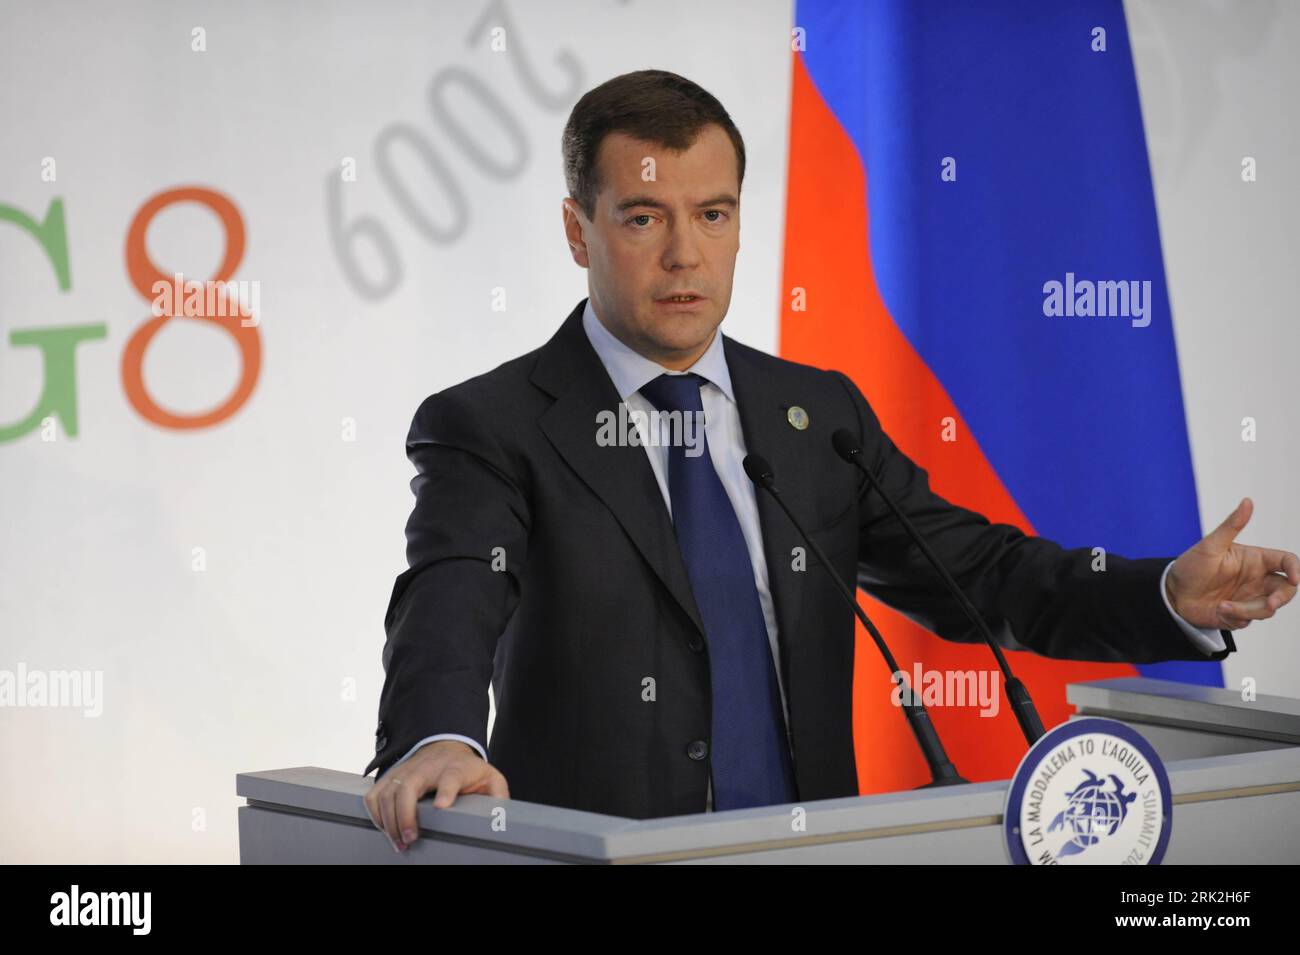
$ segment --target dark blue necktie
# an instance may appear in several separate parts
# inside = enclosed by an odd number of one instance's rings
[[[705,630],[711,678],[712,718],[710,749],[714,809],[723,810],[795,802],[797,798],[790,752],[773,658],[749,554],[741,526],[711,459],[704,430],[699,428],[697,454],[688,456],[683,441],[673,441],[668,450],[668,477],[673,521],[679,546]],[[702,425],[701,377],[695,374],[675,375],[663,374],[639,390],[661,412],[695,413]]]

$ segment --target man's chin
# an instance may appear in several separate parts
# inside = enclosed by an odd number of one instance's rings
[[[693,340],[689,342],[657,342],[658,357],[654,359],[662,364],[675,365],[680,362],[689,360],[692,364],[702,355],[708,343],[708,339],[700,340]]]
[[[683,314],[677,315],[658,316],[648,327],[654,329],[654,338],[665,346],[689,349],[709,339],[713,329],[718,323],[713,315],[699,314]]]

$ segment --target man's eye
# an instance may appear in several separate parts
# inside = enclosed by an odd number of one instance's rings
[[[648,214],[640,214],[629,219],[629,222],[639,225],[644,226],[649,224],[649,220],[653,217]],[[644,221],[638,221],[640,220],[646,220]]]
[[[720,223],[725,213],[720,210],[709,210],[704,213],[705,216],[715,215],[719,217],[715,219],[707,219],[711,223]]]

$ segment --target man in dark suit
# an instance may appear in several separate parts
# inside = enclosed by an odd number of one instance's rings
[[[851,724],[855,620],[823,568],[802,559],[804,541],[775,502],[746,479],[740,462],[749,451],[768,459],[783,497],[839,574],[949,641],[975,642],[979,636],[866,480],[836,455],[829,436],[844,427],[862,443],[863,455],[1006,646],[1060,658],[1137,662],[1220,659],[1235,648],[1230,631],[1272,614],[1294,595],[1300,574],[1296,555],[1234,543],[1251,512],[1248,499],[1221,526],[1176,560],[1108,558],[1105,573],[1093,572],[1090,549],[1069,550],[952,504],[931,492],[926,474],[892,444],[863,395],[844,375],[775,358],[721,335],[739,243],[739,194],[744,172],[744,144],[721,103],[687,79],[644,70],[608,81],[579,100],[565,129],[565,231],[574,260],[588,271],[588,293],[545,346],[424,400],[406,439],[416,501],[407,529],[409,569],[397,578],[386,616],[385,674],[373,760],[381,775],[365,798],[373,819],[400,851],[416,838],[415,803],[429,791],[443,808],[460,793],[482,793],[636,818],[841,797],[858,793]],[[489,684],[498,706],[491,741],[487,739]]]

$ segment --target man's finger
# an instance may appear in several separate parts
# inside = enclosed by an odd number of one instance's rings
[[[363,798],[363,803],[372,822],[378,830],[382,827],[381,821],[377,816],[375,808],[376,790],[377,783],[367,793]]]
[[[440,775],[437,782],[437,791],[434,801],[435,808],[449,808],[454,802],[456,797],[461,790],[463,779],[456,770],[447,770]]]
[[[404,777],[402,786],[398,788],[395,797],[395,818],[399,839],[403,845],[410,845],[418,836],[417,803],[426,790],[426,785],[416,785],[416,780]]]
[[[1266,619],[1272,616],[1295,596],[1297,588],[1280,575],[1272,574],[1260,581],[1260,592],[1248,598],[1222,602],[1219,609],[1226,614],[1243,619]]]
[[[1263,562],[1264,567],[1269,573],[1284,575],[1287,582],[1293,585],[1300,585],[1300,558],[1294,553],[1281,550],[1266,548],[1254,548],[1259,554]]]
[[[398,787],[391,784],[385,787],[379,798],[380,811],[383,824],[382,829],[387,836],[395,851],[400,851],[396,819],[395,796]]]
[[[1261,597],[1246,601],[1221,601],[1216,608],[1217,616],[1224,626],[1230,629],[1241,629],[1250,623],[1252,619],[1259,619],[1260,615],[1257,610],[1252,613],[1251,607],[1263,608],[1266,598]]]
[[[1253,501],[1248,497],[1243,499],[1227,518],[1207,536],[1207,540],[1212,544],[1221,549],[1226,549],[1235,539],[1248,522],[1253,512]]]
[[[1252,621],[1246,620],[1220,612],[1217,614],[1220,628],[1234,631],[1246,628]]]
[[[1291,601],[1297,592],[1297,587],[1289,582],[1286,578],[1278,574],[1269,574],[1262,580],[1260,596],[1266,599],[1270,608],[1277,610]]]
[[[1269,605],[1269,600],[1267,594],[1241,600],[1227,601],[1220,604],[1220,612],[1230,616],[1246,620],[1265,619],[1274,615],[1275,609]]]

